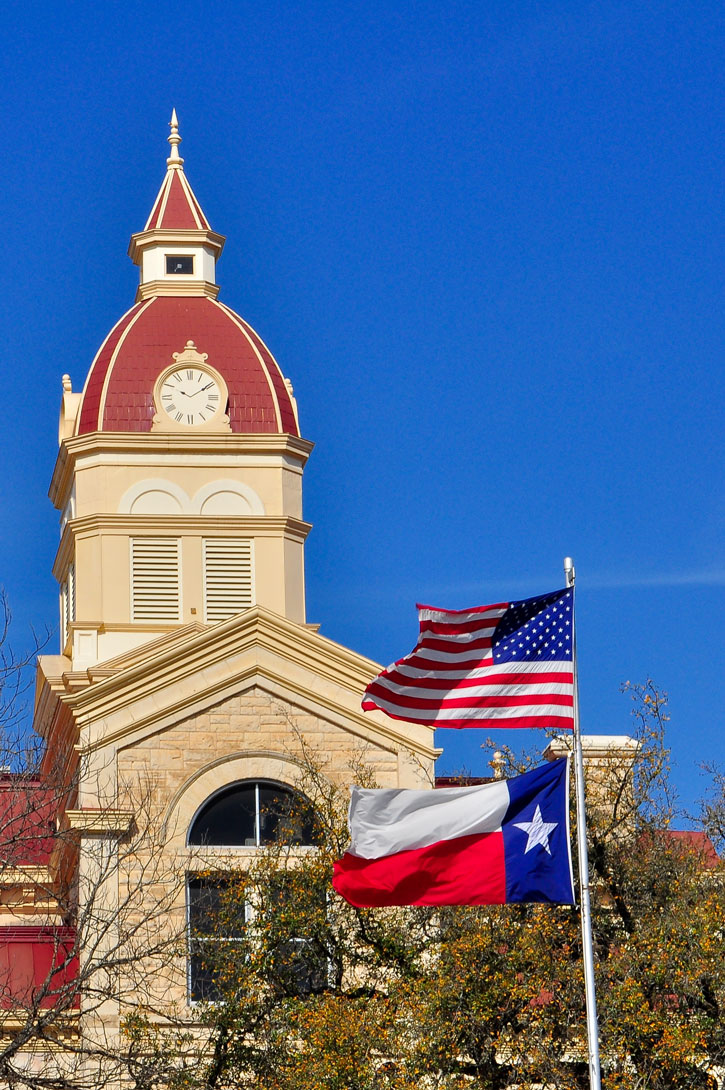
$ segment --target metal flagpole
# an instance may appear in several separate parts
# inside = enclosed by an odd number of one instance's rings
[[[577,822],[577,838],[580,884],[580,902],[584,968],[590,1090],[601,1090],[601,1080],[599,1050],[599,1037],[595,990],[594,967],[586,827],[583,759],[579,717],[576,641],[576,632],[572,610],[573,640],[572,658],[573,676],[573,690],[575,790]],[[567,587],[574,587],[575,571],[572,559],[568,557],[563,561]]]

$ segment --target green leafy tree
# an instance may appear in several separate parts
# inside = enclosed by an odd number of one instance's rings
[[[317,814],[317,849],[294,845],[301,816],[290,813],[287,834],[258,854],[247,871],[209,871],[198,876],[200,893],[191,951],[204,968],[208,999],[197,1008],[203,1031],[176,1044],[180,1059],[158,1084],[182,1090],[253,1086],[263,1090],[378,1090],[498,1088],[584,1090],[588,1082],[580,923],[576,908],[532,905],[478,908],[357,910],[331,892],[332,863],[345,850],[348,790],[327,782],[323,763],[309,758],[304,789]],[[606,1087],[619,1090],[715,1088],[714,1070],[725,1064],[724,873],[704,839],[672,834],[674,811],[665,743],[666,700],[649,681],[644,687],[626,686],[634,714],[637,749],[590,784],[589,831],[602,1062]],[[140,1055],[173,1054],[168,1039],[160,1046],[157,1029],[135,1022]],[[534,761],[504,752],[504,762],[512,775]],[[363,761],[353,777],[365,780]]]

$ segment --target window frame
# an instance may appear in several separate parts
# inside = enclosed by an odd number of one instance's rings
[[[222,999],[209,999],[202,997],[195,998],[193,994],[194,988],[194,946],[202,946],[206,944],[223,945],[242,942],[245,936],[241,935],[223,935],[217,934],[206,936],[192,933],[192,905],[191,888],[194,882],[206,881],[197,872],[187,872],[185,883],[185,904],[187,941],[186,960],[186,982],[187,1004],[193,1006],[205,1003],[221,1003]],[[245,900],[243,908],[243,925],[245,930],[253,919],[249,902]],[[212,879],[219,887],[224,884],[225,876],[224,872],[217,872]]]
[[[187,872],[185,884],[187,948],[186,955],[186,991],[187,1005],[213,1004],[217,1005],[224,1002],[222,997],[210,998],[201,995],[195,996],[194,960],[195,948],[202,948],[206,945],[223,946],[244,941],[255,941],[254,929],[264,912],[264,905],[259,899],[259,891],[244,900],[242,908],[242,925],[244,933],[234,934],[193,934],[192,901],[191,890],[193,883],[208,881],[223,889],[228,883],[228,878],[234,871],[218,871],[209,880],[194,872]],[[293,989],[291,994],[298,998],[304,998],[320,993],[330,986],[333,980],[333,961],[328,955],[324,966],[304,965],[304,949],[313,949],[314,937],[299,935],[289,937],[278,949],[269,951],[270,958],[281,955],[285,957],[283,946],[294,948],[293,958],[299,958],[298,966],[305,975],[299,989]],[[283,893],[286,871],[280,871],[274,878],[280,879],[278,891],[269,891],[274,900],[272,910],[279,908]],[[329,889],[324,896],[326,915],[329,907]],[[282,975],[277,969],[277,974],[286,993],[290,984],[282,982]],[[276,971],[270,965],[271,975]],[[286,956],[289,961],[290,955],[289,948]]]

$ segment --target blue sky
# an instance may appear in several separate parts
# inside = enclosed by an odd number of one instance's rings
[[[307,548],[308,615],[330,637],[385,663],[410,650],[416,638],[415,600],[456,608],[537,593],[562,585],[561,560],[570,553],[577,563],[582,717],[585,732],[626,733],[630,708],[619,683],[652,677],[672,696],[670,740],[682,802],[690,807],[706,787],[697,762],[723,758],[723,503],[722,480],[723,326],[722,139],[725,8],[718,2],[384,3],[132,3],[7,4],[3,10],[0,195],[5,240],[0,264],[5,405],[0,435],[6,519],[0,547],[0,576],[15,610],[15,643],[23,645],[29,625],[56,624],[56,594],[50,570],[57,542],[57,518],[45,496],[55,457],[62,372],[79,388],[100,341],[133,299],[137,273],[125,254],[130,233],[142,227],[163,175],[170,108],[178,109],[188,176],[213,227],[229,237],[218,271],[223,298],[258,329],[295,385],[304,434],[317,444],[306,473],[306,516],[316,525]],[[441,732],[441,770],[482,771],[478,732]]]

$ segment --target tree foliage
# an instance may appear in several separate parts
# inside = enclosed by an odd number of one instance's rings
[[[347,791],[326,781],[323,762],[308,760],[306,793],[315,803],[322,827],[321,847],[312,851],[281,842],[261,852],[246,871],[205,871],[216,902],[194,938],[211,977],[213,992],[197,1009],[204,1033],[175,1044],[181,1060],[163,1083],[177,1090],[195,1090],[252,1085],[263,1090],[410,1090],[424,1086],[444,1090],[553,1087],[574,1090],[588,1086],[580,927],[577,909],[553,906],[355,910],[330,892],[332,864],[345,848]],[[664,739],[666,698],[649,683],[625,688],[632,701],[637,749],[590,785],[589,827],[602,1060],[606,1086],[623,1090],[714,1087],[713,1070],[725,1064],[724,886],[722,869],[702,855],[702,842],[670,833],[674,812]],[[521,770],[522,763],[509,751],[503,756],[510,772]]]

